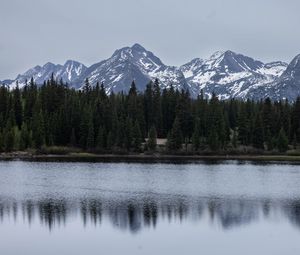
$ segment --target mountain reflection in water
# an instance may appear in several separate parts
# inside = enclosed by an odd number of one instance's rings
[[[84,227],[92,225],[100,227],[103,221],[109,221],[116,229],[128,231],[135,233],[146,228],[154,228],[162,221],[173,222],[200,221],[204,219],[209,220],[210,224],[220,226],[225,230],[244,225],[254,223],[260,219],[285,218],[289,220],[294,226],[300,228],[300,200],[280,201],[282,200],[254,200],[227,198],[189,198],[172,196],[163,198],[159,197],[149,197],[122,199],[112,198],[108,199],[94,198],[85,198],[74,200],[47,198],[35,201],[34,200],[12,201],[12,199],[0,198],[0,221],[3,222],[10,217],[16,222],[22,221],[31,225],[34,221],[38,220],[40,224],[52,230],[56,227],[66,226],[69,220],[76,219],[80,219]]]

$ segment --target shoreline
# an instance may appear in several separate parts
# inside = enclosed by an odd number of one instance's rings
[[[271,162],[289,162],[300,163],[300,156],[280,155],[178,155],[156,154],[128,154],[124,155],[112,154],[103,154],[81,153],[75,153],[63,155],[47,154],[29,154],[24,152],[22,153],[10,153],[0,154],[0,161],[21,161],[54,162],[58,161],[61,162],[105,162],[116,163],[120,162],[137,163],[186,163],[206,161],[210,162],[219,161],[225,161],[234,160],[241,161],[264,162],[264,163]]]

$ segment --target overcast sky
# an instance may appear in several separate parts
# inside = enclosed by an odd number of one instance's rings
[[[68,59],[74,59],[89,65],[111,56],[115,49],[133,45],[136,41],[158,56],[166,65],[180,65],[196,57],[206,58],[215,51],[229,49],[255,58],[264,61],[283,60],[288,62],[296,55],[300,53],[300,0],[292,0],[174,0],[5,0],[0,0],[0,79],[15,78],[18,73],[22,73],[37,64],[41,65],[49,61],[62,64]]]

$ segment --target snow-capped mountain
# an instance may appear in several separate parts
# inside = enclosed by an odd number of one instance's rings
[[[130,87],[132,81],[134,80],[138,89],[141,91],[145,90],[146,85],[150,80],[159,79],[162,87],[167,87],[172,84],[177,88],[187,88],[187,84],[184,76],[178,67],[166,66],[163,62],[151,52],[147,50],[138,44],[135,44],[131,47],[126,47],[115,51],[111,58],[108,59],[93,65],[86,70],[75,82],[75,86],[79,87],[83,84],[83,80],[88,77],[91,84],[94,85],[98,82],[101,83],[103,82],[106,88],[107,92],[114,91],[114,92],[127,91]]]
[[[189,62],[179,67],[169,66],[165,65],[158,57],[137,43],[131,47],[126,47],[116,50],[111,57],[88,67],[78,62],[69,60],[63,65],[48,63],[42,66],[37,66],[18,76],[13,80],[6,80],[0,83],[13,87],[18,81],[21,88],[32,76],[36,84],[43,84],[43,82],[51,77],[53,72],[55,79],[61,79],[69,85],[78,89],[82,87],[86,78],[89,78],[90,83],[94,86],[97,82],[103,83],[106,89],[107,93],[113,92],[128,91],[133,79],[139,91],[143,91],[150,80],[159,79],[161,88],[169,87],[171,84],[178,89],[188,89],[193,97],[198,96],[202,90],[208,98],[214,93],[218,95],[220,99],[237,98],[245,99],[249,98],[257,100],[262,98],[269,97],[275,100],[286,98],[293,101],[300,93],[300,54],[289,64],[280,61],[268,63],[264,63],[249,57],[229,51],[217,52],[207,59],[196,58]]]
[[[287,64],[281,62],[277,62],[265,64],[261,62],[240,54],[237,54],[231,51],[226,51],[224,52],[215,52],[208,60],[200,61],[198,66],[192,65],[190,70],[186,69],[188,64],[183,65],[180,69],[184,69],[184,74],[190,74],[186,77],[188,83],[196,90],[196,94],[199,94],[202,89],[204,94],[210,97],[214,91],[221,99],[226,99],[234,97],[241,98],[248,98],[248,90],[253,86],[259,87],[271,82],[278,78],[286,68]]]
[[[45,81],[50,79],[53,72],[54,77],[59,80],[61,79],[65,82],[70,84],[85,71],[87,67],[80,63],[72,60],[68,60],[64,65],[56,64],[49,62],[42,66],[38,65],[30,69],[23,74],[18,75],[16,79],[9,84],[11,87],[15,86],[17,81],[18,81],[20,87],[24,86],[27,79],[28,83],[32,77],[34,82],[40,85]]]
[[[250,88],[247,96],[253,99],[270,97],[274,100],[287,99],[292,101],[296,99],[296,97],[300,96],[300,54],[296,56],[281,74],[279,77],[272,82],[268,83],[263,86],[257,87],[254,86]]]

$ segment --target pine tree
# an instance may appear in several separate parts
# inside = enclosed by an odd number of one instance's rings
[[[208,139],[208,143],[211,150],[213,151],[217,151],[219,149],[220,145],[219,139],[217,131],[215,127],[213,127],[210,131]]]
[[[90,106],[87,106],[85,105],[82,110],[81,115],[79,127],[79,144],[82,148],[86,148],[87,144],[87,140],[89,132],[89,128],[91,128],[92,118],[91,110]]]
[[[135,123],[132,130],[133,142],[133,147],[135,151],[140,151],[142,141],[142,137],[140,127],[138,121],[135,121]]]
[[[85,83],[83,87],[83,91],[87,94],[89,94],[92,89],[90,83],[89,84],[89,80],[90,79],[86,78]]]
[[[20,143],[20,150],[24,150],[30,147],[31,145],[31,138],[30,133],[28,129],[28,127],[26,123],[23,123],[21,128]]]
[[[107,149],[110,150],[113,148],[114,144],[113,134],[110,130],[110,132],[108,132],[107,139]]]
[[[14,130],[12,129],[6,131],[6,134],[4,138],[4,144],[5,150],[6,152],[10,152],[13,151],[14,147],[15,138],[14,134]]]
[[[201,119],[197,118],[195,124],[194,131],[192,137],[192,142],[194,150],[198,150],[200,146],[200,132],[201,134],[200,127],[200,120]]]
[[[150,151],[154,151],[156,150],[157,142],[157,133],[155,127],[156,126],[152,126],[150,129],[147,143],[147,146]]]
[[[293,148],[296,149],[297,149],[297,139],[296,134],[294,134],[292,144],[293,142]]]
[[[274,134],[273,133],[273,131],[275,126],[274,119],[274,114],[272,109],[273,109],[271,100],[269,99],[271,98],[266,98],[263,104],[262,114],[262,118],[264,127],[264,131],[265,135],[267,132],[269,137],[271,140]]]
[[[137,118],[137,114],[138,110],[137,105],[137,91],[136,86],[134,81],[133,81],[130,88],[127,99],[128,103],[128,114],[131,119],[136,120]]]
[[[247,113],[244,106],[239,114],[238,119],[238,139],[242,145],[248,145],[249,141],[249,119],[247,119]]]
[[[155,80],[153,87],[153,121],[157,131],[159,137],[163,136],[162,135],[162,112],[161,95],[159,81],[160,80],[156,79]]]
[[[102,150],[106,147],[105,144],[105,131],[103,127],[101,126],[100,125],[98,132],[96,142],[96,146],[98,150]]]
[[[4,138],[2,134],[2,132],[0,132],[0,151],[1,153],[4,149]]]
[[[288,139],[283,128],[281,128],[281,129],[278,136],[277,143],[277,147],[280,153],[281,152],[286,152],[288,149]]]
[[[76,129],[72,128],[70,140],[70,145],[74,147],[78,146],[77,145],[77,141],[76,137],[75,130]]]
[[[86,145],[86,148],[90,150],[94,148],[95,146],[95,138],[94,125],[92,121],[93,120],[90,120],[88,126],[88,133]]]
[[[4,148],[6,152],[10,152],[13,151],[15,142],[15,137],[14,128],[15,122],[14,115],[13,111],[10,111],[9,117],[4,131],[3,133],[4,141]]]
[[[21,96],[19,88],[18,83],[17,83],[16,87],[13,92],[14,110],[16,123],[20,130],[22,124],[23,114],[22,109]]]
[[[233,147],[236,148],[237,148],[237,144],[238,140],[236,128],[235,127],[232,133],[232,138],[231,142]]]
[[[183,140],[182,135],[181,128],[179,120],[179,118],[176,118],[173,124],[173,126],[168,136],[167,141],[167,146],[168,150],[172,151],[176,151],[182,148],[182,144]]]
[[[272,151],[276,145],[276,140],[275,142],[274,137],[272,137],[270,130],[271,129],[266,129],[265,140],[266,140],[267,148],[268,151]]]
[[[254,148],[260,149],[264,149],[264,141],[263,124],[261,116],[258,113],[255,119],[254,129],[253,134],[253,139],[252,143]]]
[[[125,123],[125,128],[124,132],[125,130],[124,137],[124,146],[128,152],[132,146],[133,138],[133,127],[131,118],[127,117]]]
[[[154,124],[154,120],[153,103],[153,88],[152,81],[146,85],[146,88],[144,94],[144,112],[146,127],[147,133],[150,129]]]
[[[34,145],[36,149],[40,149],[44,143],[45,142],[44,135],[44,123],[43,118],[41,110],[40,112],[35,112],[34,116],[33,117],[33,135]]]

